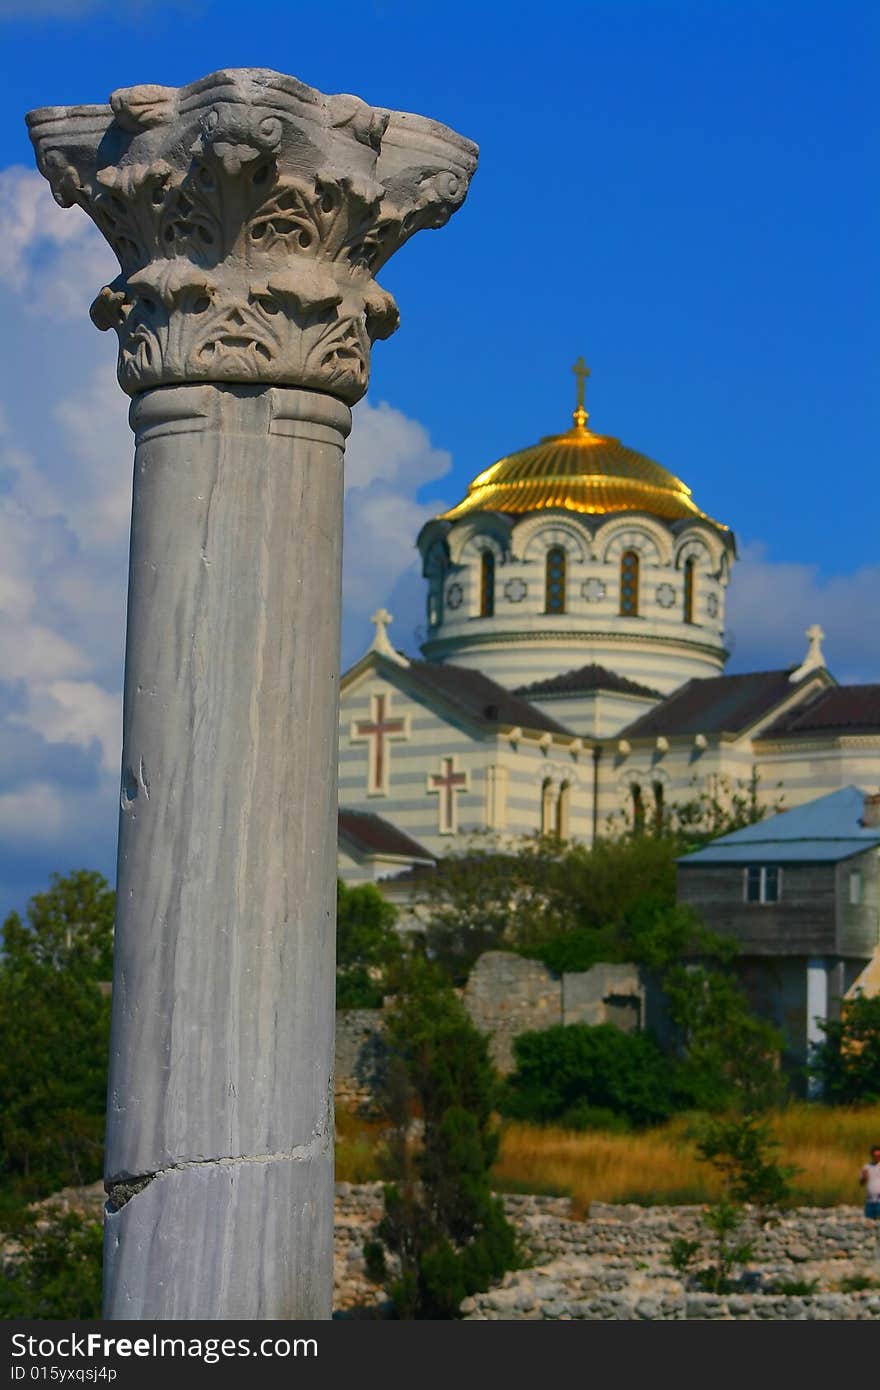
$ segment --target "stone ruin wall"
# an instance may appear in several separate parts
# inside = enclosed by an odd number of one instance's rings
[[[630,1032],[646,1026],[662,1029],[657,997],[650,981],[635,964],[598,964],[588,971],[556,974],[541,963],[504,951],[488,951],[478,959],[461,996],[474,1025],[490,1037],[491,1058],[503,1075],[514,1068],[513,1040],[522,1032],[543,1030],[561,1024],[610,1022]],[[382,1009],[355,1009],[337,1011],[336,1040],[336,1095],[338,1102],[351,1106],[368,1106],[380,1081],[384,1064]]]

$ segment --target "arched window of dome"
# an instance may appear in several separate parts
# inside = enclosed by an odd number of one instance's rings
[[[495,556],[489,549],[483,549],[481,556],[480,585],[480,617],[494,616],[495,594]]]
[[[630,788],[632,807],[633,831],[637,834],[643,833],[645,826],[645,806],[641,786],[637,783],[633,783]]]
[[[695,573],[696,562],[692,556],[685,560],[683,568],[683,619],[685,623],[694,624]]]
[[[540,824],[539,828],[541,835],[551,835],[554,831],[554,803],[552,781],[549,777],[542,782],[541,793]]]
[[[627,616],[637,616],[639,611],[639,571],[640,565],[638,553],[632,550],[627,550],[621,555],[620,570],[620,614]]]
[[[558,840],[567,840],[569,836],[569,829],[570,807],[571,787],[569,781],[564,781],[560,787],[556,803],[555,833]]]
[[[435,627],[441,625],[443,621],[443,590],[442,581],[430,589],[427,602],[427,616],[429,627]]]
[[[554,546],[547,551],[546,562],[545,606],[545,613],[564,613],[566,609],[566,553],[562,546]]]
[[[654,781],[652,788],[654,799],[654,825],[657,834],[663,834],[665,816],[664,793],[664,784],[660,781]]]

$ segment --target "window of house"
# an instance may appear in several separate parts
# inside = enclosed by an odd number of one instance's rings
[[[493,616],[494,612],[495,584],[495,557],[489,550],[483,550],[481,560],[480,609],[480,616]]]
[[[620,615],[637,616],[639,609],[639,555],[634,551],[629,550],[622,554],[620,566]]]
[[[850,905],[860,905],[862,901],[862,874],[860,870],[852,870],[849,874],[849,901]]]
[[[546,560],[546,588],[545,611],[549,613],[564,613],[566,600],[566,558],[564,548],[556,546],[548,550]]]
[[[780,901],[782,894],[782,869],[777,865],[748,865],[744,873],[744,900],[749,903],[771,904]]]
[[[685,560],[683,571],[683,619],[685,623],[693,624],[694,620],[694,595],[695,573],[695,562],[692,557]]]

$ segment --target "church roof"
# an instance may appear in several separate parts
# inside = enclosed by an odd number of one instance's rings
[[[386,820],[376,814],[339,806],[338,817],[338,831],[340,838],[348,841],[357,850],[365,854],[378,854],[409,859],[426,863],[434,863],[434,857],[427,849]]]
[[[663,696],[661,692],[620,675],[597,663],[591,663],[579,668],[518,688],[515,694],[528,697],[586,693],[599,690],[614,693],[630,694],[662,700]]]
[[[645,713],[619,733],[628,740],[645,737],[705,734],[740,734],[789,698],[799,687],[791,682],[792,667],[787,669],[703,678],[692,678],[653,709]]]
[[[449,664],[418,661],[410,661],[407,667],[397,674],[411,677],[428,696],[438,695],[448,704],[459,710],[473,721],[488,726],[501,724],[526,728],[573,737],[570,731],[516,693],[509,691],[478,671]]]
[[[851,785],[797,807],[765,818],[741,829],[719,837],[704,848],[683,857],[677,862],[684,866],[707,864],[741,864],[747,862],[834,862],[848,858],[880,843],[880,826],[865,826],[862,822],[865,806],[865,791]]]
[[[787,712],[761,733],[761,738],[776,738],[813,735],[819,733],[880,733],[880,683],[848,686],[834,686],[819,693],[816,698]]]
[[[451,522],[478,510],[517,514],[553,509],[599,515],[635,511],[644,512],[666,520],[701,519],[725,533],[728,529],[697,508],[685,483],[655,461],[621,443],[620,439],[595,433],[587,427],[588,414],[583,407],[583,377],[589,374],[580,362],[574,369],[579,379],[578,403],[572,428],[565,433],[543,437],[538,443],[505,456],[474,477],[464,499],[441,516]]]

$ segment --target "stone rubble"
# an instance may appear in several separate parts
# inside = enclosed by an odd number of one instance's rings
[[[859,1207],[803,1208],[787,1213],[776,1226],[747,1232],[756,1242],[755,1257],[735,1293],[722,1296],[688,1290],[667,1262],[668,1247],[674,1236],[694,1237],[699,1229],[700,1207],[644,1207],[593,1203],[587,1221],[573,1220],[568,1199],[509,1194],[503,1198],[507,1214],[517,1228],[529,1266],[508,1273],[497,1287],[464,1301],[462,1312],[467,1320],[696,1320],[880,1320],[880,1229],[865,1220]],[[382,1209],[381,1184],[339,1184],[337,1189],[334,1317],[387,1317],[387,1299],[366,1277],[362,1253],[363,1241],[371,1238]],[[778,1292],[782,1284],[809,1284],[816,1280],[814,1294]],[[859,1292],[842,1292],[841,1282],[854,1278],[865,1279],[871,1286]]]

